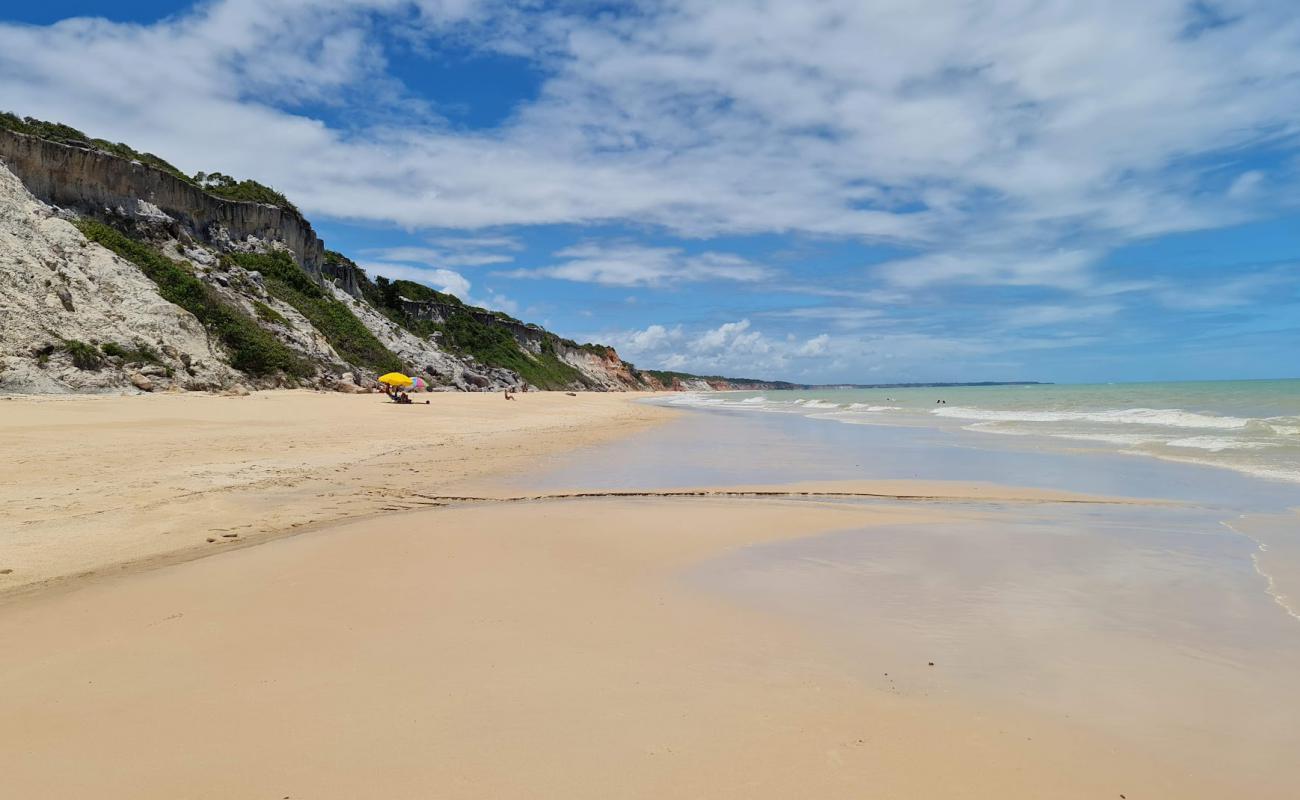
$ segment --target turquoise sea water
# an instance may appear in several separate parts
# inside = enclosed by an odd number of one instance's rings
[[[1115,384],[866,389],[688,394],[669,400],[671,404],[754,412],[795,414],[835,424],[925,426],[1004,436],[1036,437],[1052,448],[1100,447],[1127,453],[1226,468],[1270,480],[1300,483],[1300,379],[1296,380]]]

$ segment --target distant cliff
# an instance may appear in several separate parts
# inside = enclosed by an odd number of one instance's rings
[[[355,392],[378,373],[398,368],[425,377],[432,386],[468,391],[520,387],[605,391],[790,388],[785,384],[638,370],[605,345],[577,343],[501,313],[474,307],[422,285],[370,276],[344,255],[327,250],[309,222],[278,193],[248,180],[263,203],[219,197],[160,158],[85,135],[66,126],[0,114],[0,223],[0,303],[7,312],[0,321],[0,391],[45,391],[202,389],[307,385]]]

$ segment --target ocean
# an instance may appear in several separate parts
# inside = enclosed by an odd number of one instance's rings
[[[1300,379],[1293,380],[1184,382],[1077,385],[1037,385],[805,390],[762,392],[690,393],[669,400],[669,404],[753,412],[797,414],[831,424],[920,426],[957,430],[978,434],[1038,438],[1037,444],[1053,449],[1103,448],[1124,453],[1224,468],[1275,481],[1300,483]]]

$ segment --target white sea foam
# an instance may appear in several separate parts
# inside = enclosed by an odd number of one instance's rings
[[[1079,441],[1093,441],[1128,446],[1135,446],[1147,444],[1159,443],[1160,439],[1154,439],[1150,436],[1141,434],[1128,434],[1093,432],[1085,433],[1063,433],[1051,434],[1054,438],[1058,438]]]
[[[1246,463],[1238,461],[1225,461],[1190,457],[1174,456],[1152,453],[1147,453],[1163,460],[1223,468],[1258,477],[1292,483],[1300,483],[1300,469],[1292,468],[1282,468],[1272,465],[1263,465]]]
[[[1134,397],[1129,408],[1114,400],[1110,408],[1072,406],[1072,398],[1054,398],[1036,408],[990,408],[974,398],[954,405],[923,405],[919,407],[879,400],[866,393],[835,398],[764,395],[742,397],[693,391],[668,402],[730,412],[792,414],[825,421],[859,425],[915,425],[923,419],[958,422],[964,430],[1003,435],[1095,443],[1120,452],[1166,460],[1225,468],[1267,479],[1300,483],[1300,415],[1256,416],[1241,412],[1244,403],[1224,403],[1222,411],[1186,410],[1175,396],[1147,401]],[[1286,402],[1271,401],[1271,406],[1286,414]],[[1195,398],[1198,410],[1205,407],[1206,397]],[[994,394],[989,405],[1001,405],[1002,397]],[[1015,402],[1022,407],[1032,403]]]
[[[820,400],[818,399],[811,399],[806,401],[803,405],[805,408],[822,409],[836,409],[841,408],[839,404]]]
[[[1281,446],[1275,443],[1215,436],[1195,436],[1169,440],[1166,444],[1173,447],[1200,449],[1215,452],[1236,449],[1252,450]]]
[[[931,414],[948,418],[1011,422],[1095,422],[1099,423],[1152,425],[1181,428],[1235,430],[1243,428],[1256,420],[1227,416],[1213,416],[1173,409],[1134,408],[1097,411],[1064,411],[996,410],[954,406],[946,407],[931,409]]]

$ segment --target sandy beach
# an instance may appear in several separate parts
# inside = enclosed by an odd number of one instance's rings
[[[498,394],[434,394],[430,405],[395,406],[382,396],[280,391],[233,397],[199,394],[143,396],[8,397],[0,402],[0,597],[55,582],[185,559],[338,520],[430,505],[426,495],[441,493],[480,476],[517,472],[543,464],[550,454],[620,436],[673,414],[666,409],[628,402],[630,395],[535,393],[509,403]]]
[[[939,519],[931,511],[834,508],[779,501],[689,500],[689,510],[665,501],[573,501],[420,512],[347,525],[110,582],[9,610],[0,620],[0,637],[24,646],[0,656],[0,682],[9,687],[0,703],[0,766],[18,795],[128,797],[788,797],[799,791],[821,797],[1031,797],[1106,797],[1143,787],[1147,797],[1212,797],[1215,791],[1137,753],[1116,753],[1101,739],[1038,719],[893,696],[867,687],[790,626],[723,606],[674,584],[673,570],[730,546],[854,525]],[[910,663],[895,665],[899,679],[928,680],[938,694],[943,684],[919,651]]]
[[[1228,749],[1213,768],[1202,758],[1215,726],[1188,725],[1178,711],[1129,705],[1142,691],[1228,725],[1239,715],[1273,739],[1291,734],[1287,677],[1258,682],[1275,713],[1202,697],[1207,682],[1249,677],[1239,642],[1231,664],[1182,657],[1192,641],[1184,630],[1155,639],[1119,607],[1157,607],[1179,625],[1173,586],[1200,593],[1207,573],[1119,550],[1103,558],[1075,524],[1116,514],[1158,514],[1179,504],[1052,489],[940,480],[822,480],[634,487],[577,483],[565,464],[596,464],[612,482],[639,479],[619,466],[677,430],[719,453],[743,446],[733,437],[714,446],[672,412],[613,395],[435,396],[431,407],[389,408],[374,398],[271,392],[247,398],[163,397],[0,401],[5,429],[4,563],[16,565],[0,621],[0,773],[14,796],[132,798],[592,798],[625,797],[1135,798],[1288,797],[1295,769],[1277,761],[1284,739],[1255,754]],[[1108,575],[1128,563],[1124,597],[1098,598],[1092,574]],[[1008,686],[980,683],[990,671],[1005,675]],[[1294,653],[1269,651],[1284,672]],[[1071,604],[1046,603],[1060,590]]]

